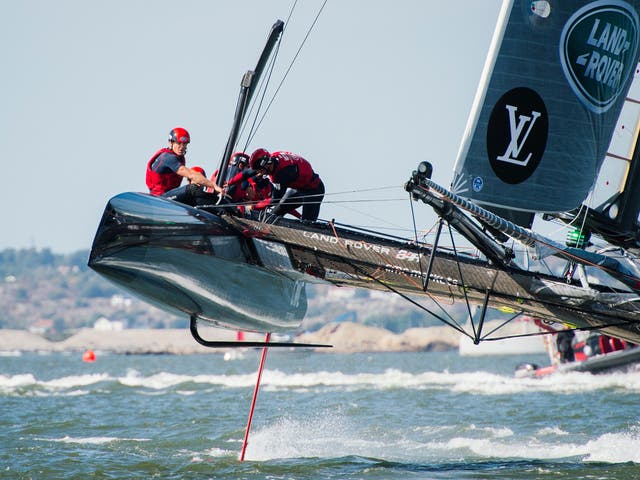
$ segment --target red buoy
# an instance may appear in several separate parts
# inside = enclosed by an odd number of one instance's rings
[[[90,349],[87,349],[83,354],[82,358],[83,362],[95,362],[96,360],[96,356],[94,351]]]

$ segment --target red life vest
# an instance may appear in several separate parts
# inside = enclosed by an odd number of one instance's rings
[[[185,166],[185,160],[184,156],[179,156],[174,153],[172,149],[168,148],[163,148],[154,154],[147,164],[146,173],[146,183],[151,194],[158,196],[170,190],[178,187],[182,181],[182,176],[181,176],[174,172],[164,173],[159,173],[151,169],[153,163],[162,153],[169,153],[177,157],[181,165]]]
[[[253,210],[262,210],[269,206],[271,202],[272,185],[265,177],[256,181],[255,177],[247,179],[254,193],[254,199],[247,198],[247,201],[253,202]]]
[[[272,174],[270,175],[273,182],[277,182],[275,179],[279,171],[287,167],[294,165],[298,166],[298,176],[296,180],[290,184],[286,185],[286,187],[300,190],[307,190],[316,188],[320,183],[320,177],[314,172],[310,163],[302,157],[289,152],[275,152],[270,157],[277,160],[277,164]]]

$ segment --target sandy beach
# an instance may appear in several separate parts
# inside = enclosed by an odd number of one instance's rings
[[[202,346],[193,339],[188,329],[127,329],[119,331],[104,331],[92,329],[83,329],[62,341],[52,342],[37,334],[24,330],[13,330],[5,329],[0,331],[0,352],[82,352],[88,349],[123,354],[177,354],[224,353],[229,349],[213,349]],[[399,335],[384,329],[346,322],[337,324],[329,324],[315,332],[300,335],[292,340],[298,343],[316,343],[333,345],[333,348],[316,349],[325,352],[377,352],[400,351],[438,351],[458,348],[460,334],[447,327],[412,328]],[[208,340],[236,340],[236,332],[222,329],[202,328],[201,335]],[[245,333],[245,341],[263,341],[265,336],[255,333]]]

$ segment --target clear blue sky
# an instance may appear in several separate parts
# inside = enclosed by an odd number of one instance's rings
[[[218,166],[229,132],[243,72],[254,67],[271,25],[279,18],[286,20],[294,0],[142,1],[28,0],[3,3],[2,52],[0,139],[4,147],[0,216],[3,225],[0,248],[50,247],[56,254],[88,249],[107,200],[122,191],[145,191],[144,174],[147,159],[165,144],[167,133],[173,126],[185,126],[193,139],[187,157],[188,165],[203,165],[209,174]],[[291,150],[309,159],[328,187],[320,217],[358,225],[412,228],[409,202],[402,186],[419,161],[427,159],[435,163],[435,179],[447,186],[500,7],[500,0],[434,1],[329,0],[249,149]],[[271,87],[275,87],[288,67],[323,1],[300,0],[286,29]],[[435,217],[428,207],[416,204],[419,228],[432,226]],[[373,189],[346,197],[338,192]],[[334,203],[346,199],[369,202]]]

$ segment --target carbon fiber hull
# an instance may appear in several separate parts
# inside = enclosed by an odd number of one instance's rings
[[[306,312],[306,294],[303,282],[252,263],[253,255],[246,251],[247,244],[237,232],[227,226],[218,216],[170,201],[144,194],[124,193],[111,199],[106,208],[92,246],[89,262],[90,267],[119,286],[166,311],[179,315],[193,316],[216,325],[237,329],[259,331],[289,331],[298,327]]]
[[[462,299],[494,307],[509,307],[526,315],[585,328],[604,327],[604,333],[640,343],[640,332],[637,326],[640,319],[633,296],[621,292],[601,291],[566,283],[565,279],[515,268],[498,268],[484,259],[437,248],[427,280],[432,250],[430,246],[360,232],[323,223],[305,224],[280,218],[275,225],[249,219],[211,213],[145,194],[124,193],[111,199],[107,206],[93,244],[89,266],[118,285],[167,311],[192,316],[225,327],[247,330],[277,332],[291,331],[299,326],[306,312],[305,283],[320,283],[394,291],[412,298],[422,297],[446,299],[448,303]]]

